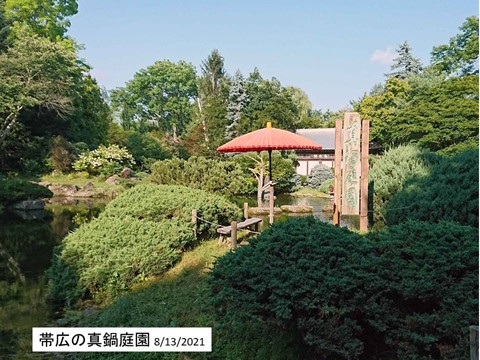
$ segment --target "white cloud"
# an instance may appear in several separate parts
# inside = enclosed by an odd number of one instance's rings
[[[389,47],[385,50],[375,50],[371,56],[370,58],[370,62],[377,63],[379,63],[383,65],[390,65],[393,63],[393,59],[396,57],[396,53]]]

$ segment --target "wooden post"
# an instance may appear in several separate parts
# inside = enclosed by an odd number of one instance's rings
[[[479,360],[479,326],[471,326],[469,327],[470,331],[470,360]]]
[[[243,205],[244,213],[244,218],[247,219],[249,218],[249,207],[248,203],[245,202]]]
[[[269,196],[269,220],[270,224],[273,224],[274,220],[274,186],[271,182],[270,186],[269,191],[270,198]]]
[[[360,196],[360,231],[368,231],[368,174],[369,166],[368,162],[369,148],[369,120],[363,120],[362,123],[361,163],[361,173]]]
[[[237,245],[237,223],[236,221],[232,221],[231,224],[231,249],[236,249]]]
[[[334,196],[333,219],[333,225],[340,226],[340,212],[341,190],[342,186],[341,175],[342,148],[342,119],[337,119],[335,126],[335,156],[334,179]]]
[[[198,210],[194,209],[192,211],[192,221],[193,225],[192,230],[194,234],[195,238],[197,235],[197,225],[198,221],[197,216],[197,211]]]

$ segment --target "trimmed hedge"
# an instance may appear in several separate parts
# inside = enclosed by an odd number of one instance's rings
[[[410,222],[363,237],[346,229],[319,222],[311,218],[293,218],[277,224],[251,241],[251,245],[227,254],[217,261],[210,280],[212,299],[218,321],[226,328],[235,328],[238,324],[263,320],[275,333],[294,328],[313,358],[344,359],[399,358],[424,359],[443,357],[449,359],[467,358],[468,325],[475,324],[478,318],[478,230],[453,223],[432,224],[420,222]]]
[[[191,224],[192,209],[197,209],[197,216],[208,221],[208,223],[199,221],[197,230],[199,234],[204,235],[210,234],[214,235],[218,226],[228,224],[234,219],[238,219],[243,215],[237,206],[222,196],[216,195],[200,190],[188,188],[184,186],[145,184],[140,184],[126,192],[111,202],[109,204],[102,215],[102,217],[144,219],[154,221],[159,221],[171,219],[178,219],[185,223]]]
[[[149,277],[160,274],[175,264],[179,259],[182,252],[195,243],[196,239],[192,231],[191,210],[198,209],[198,214],[212,223],[199,223],[199,236],[215,232],[218,223],[226,224],[231,219],[241,217],[240,209],[222,197],[201,191],[178,186],[161,186],[144,183],[125,192],[109,204],[99,218],[83,225],[65,238],[48,272],[50,280],[52,298],[71,305],[81,299],[93,298],[99,301],[107,300],[129,289],[133,286]]]
[[[469,150],[452,157],[445,158],[432,168],[431,172],[427,177],[411,179],[404,183],[403,189],[394,196],[386,208],[386,219],[389,226],[404,222],[408,219],[415,219],[432,222],[447,221],[453,221],[478,228],[479,198],[478,190],[479,178],[479,159],[478,150]]]

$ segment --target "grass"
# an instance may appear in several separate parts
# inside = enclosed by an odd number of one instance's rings
[[[125,182],[129,180],[123,181],[118,185],[110,185],[106,183],[104,178],[87,176],[82,173],[74,173],[70,174],[66,174],[54,175],[50,174],[42,176],[39,180],[43,182],[48,182],[56,184],[67,185],[75,185],[81,188],[91,181],[95,188],[101,188],[106,190],[110,190],[123,191],[125,188]]]
[[[82,354],[81,359],[220,359],[301,359],[303,353],[294,337],[280,331],[272,332],[272,329],[260,323],[238,324],[235,329],[219,329],[215,322],[214,312],[208,303],[209,294],[208,275],[216,259],[229,251],[226,245],[218,245],[217,238],[205,242],[193,250],[184,254],[181,261],[173,268],[155,280],[146,282],[108,306],[95,312],[90,316],[81,318],[75,326],[106,327],[213,327],[213,353],[178,354],[174,353],[138,353]]]
[[[290,194],[290,195],[298,197],[311,197],[324,198],[328,198],[331,196],[330,195],[321,191],[317,189],[307,188],[303,188],[299,190]]]

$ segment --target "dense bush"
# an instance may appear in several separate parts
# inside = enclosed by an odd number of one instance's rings
[[[74,145],[73,145],[61,136],[56,136],[51,140],[50,157],[51,164],[54,170],[61,172],[68,172],[72,170],[72,167],[76,157],[76,149]]]
[[[71,304],[83,296],[92,297],[114,296],[128,289],[134,284],[140,282],[147,277],[161,273],[173,265],[180,257],[181,250],[195,240],[190,226],[177,220],[155,221],[100,217],[82,226],[63,241],[63,249],[50,270],[50,276],[53,281],[51,293],[53,297]]]
[[[448,220],[471,226],[478,227],[478,209],[479,202],[478,197],[479,169],[478,165],[479,161],[478,150],[470,150],[449,158],[445,158],[431,168],[431,172],[428,176],[421,178],[416,178],[406,181],[402,190],[393,197],[386,208],[386,218],[389,226],[403,222],[407,219],[415,219],[433,222]]]
[[[226,195],[238,195],[251,193],[255,191],[255,181],[252,175],[247,175],[235,161],[224,160],[208,159],[204,157],[192,157],[187,160],[176,158],[170,160],[160,161],[153,164],[151,168],[152,172],[152,181],[159,184],[182,185],[202,190],[220,193]]]
[[[373,188],[373,220],[376,228],[382,227],[385,223],[385,216],[387,205],[394,195],[402,189],[406,181],[413,178],[419,178],[427,176],[430,173],[432,164],[438,161],[438,157],[426,151],[422,151],[412,145],[406,145],[393,148],[385,152],[383,156],[376,158],[373,166],[369,174],[370,188]]]
[[[162,145],[161,140],[152,133],[143,134],[138,132],[133,132],[128,135],[126,142],[126,147],[135,160],[137,167],[149,169],[152,164],[156,161],[166,159],[171,157],[171,154]]]
[[[334,184],[334,178],[327,180],[323,182],[319,188],[320,191],[327,194],[329,193],[332,188],[333,190]]]
[[[309,176],[308,177],[308,182],[307,186],[311,188],[318,189],[319,189],[322,184],[326,181],[333,178],[334,176],[333,172],[331,168],[325,165],[321,164],[316,164],[312,169]]]
[[[400,225],[389,227],[378,233],[374,233],[370,236],[376,243],[378,257],[374,268],[378,275],[382,302],[389,303],[390,310],[385,314],[389,324],[385,332],[385,341],[389,348],[394,351],[397,359],[468,359],[469,325],[478,324],[478,229],[447,222],[436,224],[411,221]]]
[[[222,225],[229,224],[231,220],[241,218],[241,211],[237,206],[222,196],[216,195],[201,190],[193,189],[182,186],[146,184],[140,184],[126,192],[111,202],[109,204],[102,215],[102,217],[144,219],[154,221],[159,221],[177,218],[186,223],[190,223],[193,209],[197,209],[197,216],[209,222],[198,222],[198,234],[202,235],[211,234],[215,234],[218,225]]]
[[[72,304],[81,298],[95,298],[99,300],[112,297],[149,277],[163,272],[174,264],[180,257],[181,252],[195,243],[195,237],[192,231],[191,210],[198,209],[198,216],[206,219],[208,223],[199,222],[198,231],[199,236],[215,232],[219,223],[225,224],[234,218],[240,218],[240,209],[222,197],[198,190],[177,186],[162,186],[151,184],[144,184],[135,187],[125,192],[110,203],[99,217],[85,224],[64,239],[61,251],[55,257],[49,273],[52,298]]]
[[[0,204],[4,204],[8,205],[19,201],[46,198],[52,197],[53,195],[51,191],[45,187],[39,185],[26,180],[15,178],[10,179],[0,179]]]
[[[251,246],[241,248],[218,259],[211,277],[212,304],[215,308],[218,321],[225,327],[234,327],[238,324],[261,319],[275,332],[294,327],[309,349],[311,358],[346,359],[403,358],[421,359],[445,357],[449,359],[466,358],[468,325],[475,323],[478,317],[478,295],[476,283],[478,278],[477,230],[452,223],[431,224],[418,222],[410,222],[367,237],[308,218],[299,218],[277,224],[250,242]]]
[[[112,145],[108,147],[101,145],[98,149],[82,154],[74,164],[74,169],[77,171],[85,171],[92,175],[97,175],[110,176],[120,171],[126,166],[130,167],[134,165],[134,160],[131,154],[127,150],[116,145]]]

